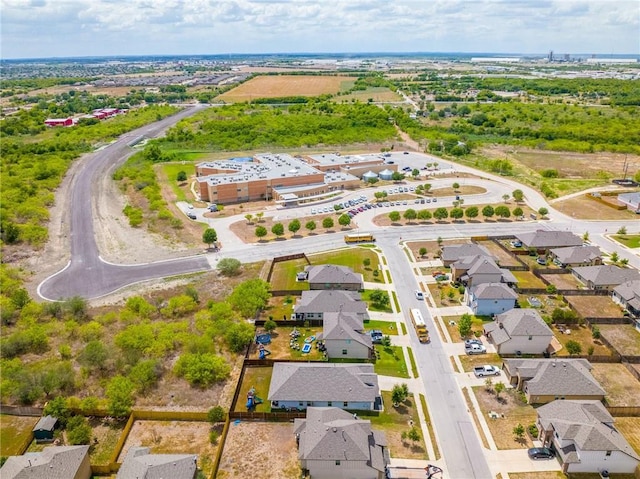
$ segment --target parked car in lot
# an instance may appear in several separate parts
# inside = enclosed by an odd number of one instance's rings
[[[482,366],[474,367],[474,373],[476,377],[493,376],[500,376],[500,370],[498,367],[491,365],[484,365]]]
[[[187,217],[188,217],[193,220],[195,220],[197,218],[196,214],[190,211],[186,213]]]
[[[482,354],[486,353],[486,348],[482,345],[474,344],[470,344],[472,345],[465,345],[465,353],[468,355],[478,354]]]
[[[528,448],[528,454],[531,459],[552,459],[556,456],[553,450],[549,448]]]
[[[416,299],[420,300],[424,300],[424,293],[422,291],[418,290],[416,290],[415,293]]]

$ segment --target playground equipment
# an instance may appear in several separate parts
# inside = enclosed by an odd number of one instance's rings
[[[247,400],[246,407],[248,411],[253,411],[256,407],[258,405],[263,403],[263,400],[259,397],[256,394],[255,388],[251,387],[247,394]]]
[[[265,357],[271,354],[271,351],[270,351],[264,347],[265,346],[261,344],[260,343],[258,352],[259,354],[259,359],[261,360],[267,358]]]
[[[264,333],[266,334],[261,334],[256,336],[256,344],[266,345],[271,343],[271,337],[270,333]]]

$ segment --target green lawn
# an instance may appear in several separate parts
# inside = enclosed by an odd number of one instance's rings
[[[357,273],[363,273],[364,281],[371,282],[384,283],[383,276],[374,277],[373,272],[379,269],[379,263],[377,254],[370,248],[355,247],[351,247],[337,251],[309,256],[311,263],[315,265],[328,264],[335,264],[349,267]],[[366,268],[362,262],[366,259],[370,259],[370,265]]]
[[[30,436],[33,428],[40,418],[33,417],[14,416],[6,415],[0,415],[0,456],[18,455],[23,452],[19,448],[24,445]]]
[[[186,172],[188,179],[194,175],[195,175],[195,166],[191,163],[181,164],[171,163],[162,164],[162,168],[168,179],[170,185],[178,200],[179,201],[188,201],[184,191],[179,186],[179,184],[176,180],[177,176],[180,171]]]
[[[371,320],[364,323],[364,327],[366,332],[376,329],[381,330],[384,335],[398,335],[398,333],[395,322],[387,321]]]
[[[299,259],[295,260],[287,261],[276,263],[274,266],[271,280],[272,290],[308,290],[309,286],[308,282],[304,281],[299,282],[295,280],[298,272],[302,272],[308,264],[304,259]]]
[[[392,376],[404,378],[409,378],[407,367],[402,350],[402,347],[398,346],[389,346],[375,345],[375,349],[379,354],[379,359],[376,360],[374,367],[376,374],[388,376]]]
[[[640,248],[640,235],[612,235],[612,238],[630,248]]]
[[[373,290],[364,290],[362,294],[362,300],[367,301],[369,310],[374,311],[389,313],[393,313],[390,303],[390,297],[389,302],[386,306],[381,306],[372,302],[370,299],[370,295],[375,291]],[[388,298],[388,292],[384,291]]]
[[[258,405],[255,410],[257,412],[271,412],[270,403],[267,398],[273,370],[272,367],[246,367],[244,378],[240,387],[240,392],[235,409],[237,411],[246,411],[247,393],[252,387],[255,388],[256,395],[264,401],[263,403]]]
[[[546,288],[546,284],[532,273],[528,271],[512,271],[513,274],[518,281],[516,286],[519,288],[539,288],[543,289]]]
[[[279,296],[270,298],[268,305],[262,313],[261,317],[266,320],[270,318],[270,317],[275,320],[283,320],[285,316],[289,320],[293,312],[293,307],[295,303],[295,297],[286,297]],[[290,299],[290,303],[286,301]]]

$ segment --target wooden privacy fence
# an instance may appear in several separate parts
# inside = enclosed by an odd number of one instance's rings
[[[266,281],[270,283],[275,265],[280,262],[304,258],[309,266],[311,263],[307,257],[303,252],[298,254],[294,254],[283,256],[273,258],[271,262],[267,276],[267,280]]]
[[[606,408],[611,415],[615,417],[633,417],[640,416],[640,407],[638,406],[620,407],[606,406]]]

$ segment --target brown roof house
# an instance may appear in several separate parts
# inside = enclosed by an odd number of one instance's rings
[[[129,449],[115,479],[163,479],[167,478],[176,479],[193,479],[197,470],[197,456],[193,454],[150,454],[150,448],[146,447],[134,446]]]
[[[600,250],[597,246],[571,246],[573,247],[554,248],[549,251],[552,260],[564,268],[568,266],[574,267],[583,266],[590,266],[602,264],[602,254]]]
[[[614,419],[600,401],[555,400],[537,409],[540,438],[544,447],[550,447],[556,451],[562,466],[562,473],[600,473],[604,472],[633,474],[640,463],[640,458],[627,441],[614,427]]]
[[[40,452],[32,452],[19,456],[10,456],[0,470],[0,478],[5,479],[88,479],[92,476],[89,455],[89,446],[47,446]]]
[[[640,317],[640,280],[633,280],[622,283],[613,289],[612,297],[613,301],[624,307],[629,313],[635,317]]]
[[[534,249],[538,251],[547,251],[551,249],[564,247],[579,246],[583,245],[583,240],[575,234],[566,231],[546,230],[537,230],[533,232],[516,234],[516,238],[521,241],[525,248]]]
[[[272,409],[293,409],[304,410],[310,407],[336,407],[353,410],[370,410],[379,409],[381,405],[378,377],[370,363],[313,363],[291,362],[287,363],[277,362],[274,363],[268,398],[271,402]]]
[[[626,282],[640,279],[640,271],[633,269],[623,268],[613,265],[600,265],[598,266],[586,266],[573,268],[572,274],[588,288],[594,290],[607,290],[611,291],[617,286]]]
[[[530,404],[546,404],[556,399],[593,400],[604,400],[605,392],[590,372],[591,368],[590,363],[584,359],[504,359],[503,368],[511,384],[519,390],[524,392]]]
[[[307,274],[307,279],[311,290],[342,290],[359,291],[364,289],[363,274],[356,273],[350,268],[344,266],[332,265],[318,265],[316,266],[308,266],[304,269]]]
[[[495,321],[485,324],[484,332],[489,341],[495,345],[498,354],[542,354],[546,352],[554,336],[552,331],[535,309],[513,309],[504,313],[497,315]]]
[[[368,359],[372,356],[373,348],[371,336],[364,331],[363,319],[352,313],[331,312],[324,314],[323,325],[323,331],[320,337],[326,349],[328,359],[339,358]]]
[[[384,479],[386,470],[390,462],[385,433],[371,429],[371,421],[359,419],[353,415],[335,407],[311,407],[307,411],[306,419],[294,419],[294,432],[298,446],[298,454],[302,469],[308,472],[312,479],[356,478],[361,479]]]
[[[296,320],[322,320],[325,313],[336,312],[353,313],[364,321],[368,319],[367,303],[361,300],[361,295],[357,292],[352,291],[330,290],[315,290],[313,291],[303,291],[294,308],[294,315]]]

